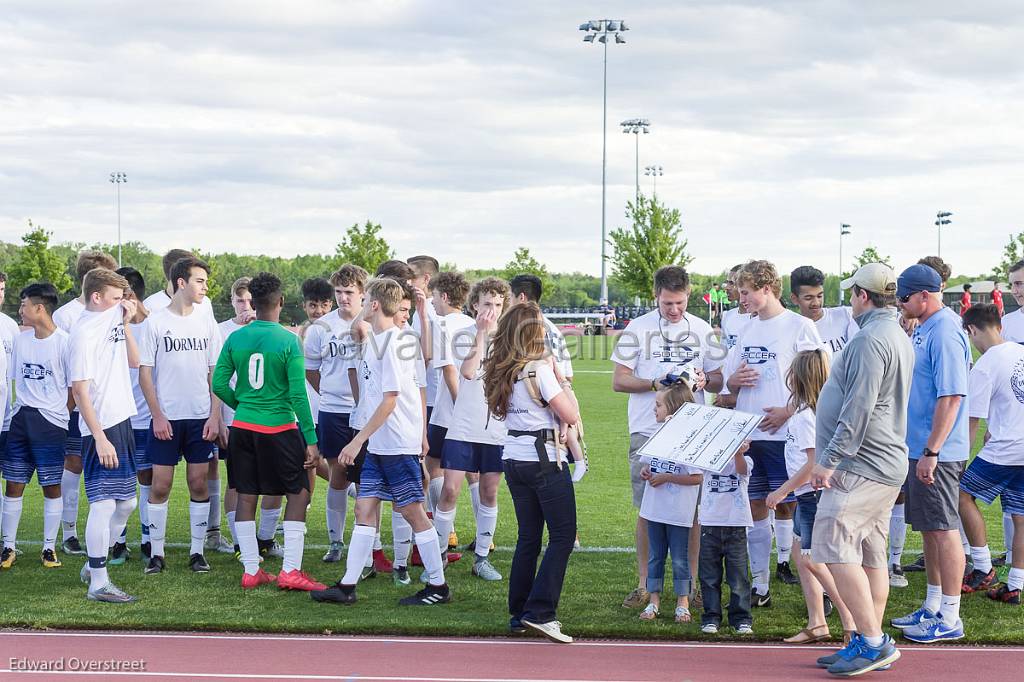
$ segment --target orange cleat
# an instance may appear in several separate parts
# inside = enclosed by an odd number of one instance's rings
[[[327,590],[326,585],[316,581],[303,571],[299,570],[293,570],[288,572],[282,571],[277,578],[277,583],[279,588],[285,590],[309,591],[318,590]]]
[[[269,584],[274,582],[278,579],[274,574],[268,573],[264,569],[260,568],[256,574],[251,575],[247,573],[243,573],[241,584],[243,589],[254,589],[265,584]]]

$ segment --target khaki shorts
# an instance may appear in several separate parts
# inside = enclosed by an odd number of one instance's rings
[[[853,564],[875,569],[887,568],[888,558],[887,540],[888,528],[892,508],[901,487],[883,484],[847,471],[838,471],[831,477],[831,488],[823,489],[818,505],[813,528],[812,557],[815,562],[830,564]]]
[[[640,475],[643,467],[638,451],[650,437],[637,433],[631,433],[628,459],[630,468],[630,477],[632,488],[632,501],[635,508],[640,509],[645,488],[645,481],[641,479]]]

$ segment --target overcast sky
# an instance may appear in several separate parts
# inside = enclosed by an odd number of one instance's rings
[[[500,266],[522,245],[555,271],[599,272],[601,197],[601,47],[582,42],[578,24],[594,17],[627,20],[626,44],[608,48],[608,229],[624,224],[624,205],[634,191],[634,138],[620,133],[618,122],[637,115],[652,120],[651,134],[640,138],[640,166],[662,164],[657,195],[681,212],[695,272],[717,272],[749,257],[769,257],[785,270],[807,263],[836,271],[839,222],[854,226],[844,248],[849,259],[870,243],[900,266],[936,251],[935,211],[955,212],[941,250],[958,275],[987,272],[997,261],[1010,232],[1023,230],[1024,3],[987,1],[791,2],[498,3],[380,0],[369,2],[5,2],[0,24],[0,240],[18,241],[29,218],[55,232],[56,241],[117,240],[110,171],[129,174],[122,193],[122,233],[160,250],[175,246],[279,255],[332,251],[349,224],[378,221],[401,257],[426,252],[464,267]]]

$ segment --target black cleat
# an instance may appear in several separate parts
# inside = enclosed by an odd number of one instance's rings
[[[913,572],[925,572],[925,558],[923,553],[919,555],[917,560],[911,564],[901,566],[904,572],[904,573]]]
[[[771,607],[771,597],[770,592],[763,595],[757,593],[753,587],[751,590],[751,607]]]
[[[81,546],[80,542],[77,536],[69,536],[71,537],[66,537],[62,545],[63,553],[71,555],[80,555],[84,556],[86,553],[85,549]]]
[[[833,613],[834,609],[833,603],[831,599],[826,592],[823,596],[823,610],[825,617],[829,616]]]
[[[140,551],[144,559],[148,562],[151,557],[151,551],[152,547],[151,542],[144,542],[140,544]]]
[[[1007,554],[1005,553],[1000,556],[993,558],[992,563],[993,567],[1003,567],[1007,565]]]
[[[973,570],[963,579],[961,593],[985,592],[997,582],[995,568],[986,573],[980,570]]]
[[[776,578],[785,584],[790,585],[799,584],[799,579],[791,570],[789,562],[778,562],[776,570]]]
[[[111,556],[107,564],[112,566],[123,565],[130,557],[130,551],[125,543],[117,542],[111,549]]]
[[[189,561],[189,568],[195,573],[206,573],[210,572],[211,568],[203,554],[195,553],[190,556]]]
[[[341,584],[340,580],[324,590],[314,590],[309,593],[313,600],[320,603],[333,603],[347,605],[354,604],[357,600],[354,585],[348,586]]]
[[[155,555],[151,557],[144,570],[144,575],[152,575],[162,573],[166,567],[165,561],[163,556]]]
[[[399,600],[399,605],[408,606],[425,606],[449,603],[451,600],[451,592],[447,584],[436,586],[428,585],[415,594]]]

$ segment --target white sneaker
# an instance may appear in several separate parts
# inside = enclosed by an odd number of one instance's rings
[[[750,635],[754,634],[753,627],[749,624],[740,624],[735,630],[737,635]]]
[[[234,554],[234,549],[233,545],[227,542],[224,538],[222,534],[218,532],[208,533],[205,539],[204,546],[206,550],[214,551],[219,553]]]
[[[701,632],[705,634],[717,634],[719,631],[719,626],[714,623],[707,623],[701,626]]]
[[[572,637],[562,633],[560,621],[550,621],[546,623],[537,623],[526,619],[522,619],[522,624],[536,631],[555,643],[573,643]]]

